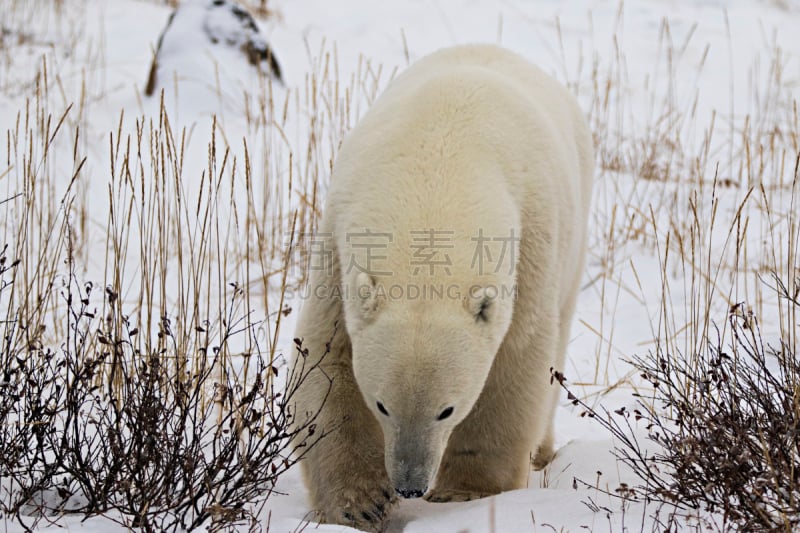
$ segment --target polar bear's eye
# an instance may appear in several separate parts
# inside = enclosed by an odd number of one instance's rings
[[[444,410],[440,414],[437,419],[438,420],[440,421],[445,419],[452,415],[454,409],[453,407],[449,407]]]
[[[378,409],[383,415],[388,416],[390,415],[382,403],[378,401],[377,403],[377,407]]]

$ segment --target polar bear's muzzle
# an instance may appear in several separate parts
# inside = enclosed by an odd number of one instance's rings
[[[399,437],[395,442],[393,447],[390,443],[386,451],[386,468],[396,492],[404,498],[417,498],[422,496],[426,493],[438,467],[439,457],[416,439]]]
[[[394,471],[390,474],[390,478],[394,486],[397,493],[404,498],[417,498],[422,496],[427,492],[429,475],[426,469],[421,465],[410,464],[404,460],[395,465]]]

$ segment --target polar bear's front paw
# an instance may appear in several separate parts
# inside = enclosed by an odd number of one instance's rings
[[[345,490],[336,495],[331,495],[331,499],[320,512],[320,521],[338,523],[366,531],[380,532],[384,529],[389,512],[393,504],[397,501],[397,497],[389,486],[364,490],[355,488]]]
[[[442,489],[440,490],[436,489],[424,496],[425,500],[436,503],[457,502],[462,502],[469,501],[486,497],[493,495],[491,492],[473,491],[462,490]]]

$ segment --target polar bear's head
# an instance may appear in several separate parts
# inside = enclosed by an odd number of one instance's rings
[[[348,326],[353,346],[353,372],[363,397],[382,427],[385,445],[385,463],[388,475],[397,492],[405,497],[421,497],[433,484],[449,438],[454,429],[470,412],[481,394],[500,345],[510,325],[514,298],[494,287],[475,284],[462,286],[439,298],[413,300],[390,297],[370,275],[361,272],[356,278],[359,319],[355,327]]]

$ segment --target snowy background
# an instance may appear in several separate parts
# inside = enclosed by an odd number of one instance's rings
[[[154,219],[110,219],[120,209],[152,198],[147,180],[161,175],[149,156],[124,147],[139,135],[153,151],[152,130],[163,119],[160,96],[145,97],[144,88],[157,42],[173,9],[159,2],[142,0],[0,0],[0,199],[13,199],[25,186],[24,163],[50,152],[35,196],[45,226],[48,214],[69,218],[78,277],[106,286],[111,272],[121,272],[121,296],[145,322],[150,309],[216,305],[227,298],[223,287],[198,302],[183,274],[213,271],[207,264],[186,266],[199,256],[222,265],[222,286],[232,281],[249,287],[253,313],[268,320],[263,342],[279,356],[289,356],[295,310],[275,328],[276,310],[302,305],[291,292],[280,296],[283,242],[295,211],[313,229],[313,206],[319,206],[339,139],[398,70],[433,50],[458,43],[493,41],[524,55],[570,87],[586,111],[599,149],[588,267],[577,310],[565,373],[572,390],[588,403],[614,409],[635,404],[634,392],[648,394],[625,359],[655,348],[656,341],[687,352],[724,320],[731,305],[745,301],[759,318],[767,341],[797,335],[767,286],[769,271],[799,269],[794,179],[799,127],[795,97],[800,87],[800,2],[793,0],[643,0],[626,2],[597,0],[444,0],[389,2],[350,0],[269,0],[269,14],[256,20],[282,67],[283,84],[258,74],[236,48],[209,44],[200,30],[202,15],[173,21],[178,37],[165,43],[159,67],[164,106],[181,152],[168,178],[180,179],[175,191],[187,206],[211,206],[217,250],[202,256],[189,244],[205,234],[199,208],[163,215],[176,232],[160,234],[160,247],[149,248]],[[621,502],[602,493],[637,481],[612,455],[614,443],[600,427],[564,401],[558,412],[557,457],[544,472],[531,472],[528,488],[468,503],[402,502],[393,516],[388,531],[650,531],[652,508]],[[303,526],[309,509],[298,468],[284,476],[259,515],[270,531],[346,531],[343,526]],[[105,518],[67,517],[52,527],[105,531],[120,527]],[[4,201],[0,233],[12,247],[20,199]],[[142,296],[147,277],[165,279],[163,291]],[[185,251],[148,263],[152,251],[172,246]],[[127,249],[112,261],[108,251],[124,240]],[[20,527],[5,517],[0,530],[17,531]],[[27,131],[52,132],[63,117],[58,135],[28,135]],[[217,159],[209,163],[209,145],[213,140]],[[243,170],[246,156],[253,167],[250,177]],[[217,192],[199,202],[212,184]],[[37,145],[31,138],[57,139]]]

